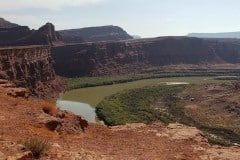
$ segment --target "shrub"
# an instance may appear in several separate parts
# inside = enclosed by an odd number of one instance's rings
[[[57,114],[57,107],[55,106],[56,105],[50,102],[44,101],[41,105],[42,108],[44,112],[53,116]]]
[[[31,138],[29,139],[28,139],[22,142],[23,145],[25,146],[27,150],[31,151],[34,157],[38,159],[39,157],[40,159],[40,156],[47,152],[50,148],[50,143],[49,145],[48,141],[42,139],[36,138]]]

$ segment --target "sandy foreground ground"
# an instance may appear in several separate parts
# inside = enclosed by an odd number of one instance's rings
[[[99,160],[103,159],[110,160],[187,160],[240,160],[240,147],[225,147],[209,145],[207,141],[199,130],[194,127],[188,127],[178,123],[165,126],[160,123],[155,123],[147,125],[143,124],[129,124],[121,126],[109,127],[97,124],[89,124],[88,128],[83,133],[81,129],[77,132],[69,132],[75,129],[70,125],[60,132],[55,131],[51,131],[41,124],[42,122],[42,117],[47,116],[38,105],[37,101],[20,98],[12,98],[1,92],[0,97],[0,160],[5,160],[20,159],[27,154],[19,143],[19,141],[23,141],[31,137],[36,137],[48,140],[51,146],[48,152],[41,156],[41,160],[81,160]]]

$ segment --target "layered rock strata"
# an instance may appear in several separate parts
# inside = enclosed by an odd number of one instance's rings
[[[210,65],[221,64],[236,64],[240,62],[240,40],[209,39],[205,39],[182,37],[160,37],[158,38],[134,40],[115,42],[81,43],[82,44],[65,45],[52,48],[52,56],[56,63],[55,68],[57,74],[70,77],[85,76],[92,76],[135,73],[158,72],[160,71],[165,72],[170,72],[169,67],[165,68],[163,66],[179,65],[184,69],[184,65],[188,65],[186,72],[197,71],[208,71]],[[181,67],[172,67],[171,70],[174,71],[181,68]]]
[[[20,25],[13,23],[12,23],[8,21],[3,18],[0,17],[0,28],[10,28],[17,27]]]
[[[0,78],[8,80],[14,83],[18,87],[23,87],[28,88],[33,95],[37,95],[43,97],[47,97],[51,92],[55,92],[54,90],[58,91],[62,87],[59,87],[60,80],[56,76],[53,67],[53,61],[50,55],[50,46],[27,46],[25,47],[4,48],[0,48]]]
[[[131,36],[124,30],[120,27],[116,26],[109,25],[109,26],[90,27],[85,28],[75,29],[63,30],[59,31],[60,35],[63,37],[63,41],[66,43],[80,43],[86,41],[84,42],[89,42],[108,41],[116,41],[133,39],[133,37]]]
[[[37,45],[54,45],[63,44],[61,35],[57,32],[56,33],[54,25],[50,23],[47,23],[41,27],[37,30],[30,30],[29,27],[25,26],[19,26],[11,28],[0,28],[0,46],[15,46],[22,45],[20,46]]]

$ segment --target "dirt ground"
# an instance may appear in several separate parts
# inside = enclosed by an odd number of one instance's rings
[[[196,121],[204,125],[209,126],[224,128],[232,130],[240,134],[240,89],[237,84],[233,83],[233,84],[207,85],[198,87],[192,87],[187,89],[179,95],[185,102],[185,106],[186,114],[191,117]]]
[[[240,147],[231,147],[211,146],[203,136],[201,132],[194,127],[188,127],[178,123],[165,126],[160,123],[155,123],[147,125],[143,124],[129,124],[121,126],[112,127],[108,127],[98,124],[90,124],[86,131],[72,134],[65,132],[61,134],[55,131],[50,131],[38,122],[36,117],[40,114],[44,114],[42,110],[39,106],[39,101],[30,99],[28,100],[21,98],[14,98],[7,96],[4,92],[0,92],[0,159],[8,159],[23,154],[23,151],[18,143],[20,140],[24,140],[31,137],[39,137],[48,140],[51,146],[50,150],[39,159],[45,160],[76,160],[80,159],[87,160],[99,160],[103,159],[110,160],[174,160],[221,160],[239,160],[240,154]]]

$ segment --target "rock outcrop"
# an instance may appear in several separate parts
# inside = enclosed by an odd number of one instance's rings
[[[35,113],[33,113],[35,118],[34,118],[33,122],[36,122],[37,126],[46,128],[50,131],[54,131],[60,134],[66,133],[71,134],[83,133],[83,132],[87,131],[88,125],[88,121],[87,121],[82,117],[74,114],[68,111],[63,111],[58,109],[57,112],[57,114],[55,115],[48,114],[42,111],[40,113],[39,110],[35,110]]]
[[[44,113],[42,109],[41,101],[28,100],[23,98],[15,98],[7,96],[0,92],[0,124],[1,128],[0,133],[0,158],[4,159],[8,158],[15,159],[23,157],[31,159],[31,152],[27,152],[19,142],[25,142],[32,138],[38,140],[47,141],[50,147],[46,154],[41,155],[41,160],[50,159],[56,160],[80,159],[89,160],[112,159],[116,160],[129,159],[153,159],[162,160],[183,159],[187,160],[204,159],[224,159],[239,160],[240,152],[240,147],[237,146],[227,147],[207,144],[207,140],[197,128],[187,126],[180,124],[170,124],[166,126],[158,122],[149,124],[129,124],[122,126],[107,127],[103,125],[89,123],[87,128],[84,134],[79,125],[79,117],[68,112],[62,111],[66,116],[57,116],[57,120],[62,124],[53,131],[46,127],[46,120],[53,116]],[[55,121],[54,117],[52,120]]]
[[[0,48],[0,78],[5,79],[14,83],[18,87],[23,87],[29,89],[32,94],[42,97],[47,97],[49,94],[58,92],[62,88],[58,85],[62,82],[56,77],[53,67],[53,61],[50,55],[50,46],[27,46],[25,47],[4,48]]]
[[[15,97],[21,97],[28,98],[30,93],[29,92],[26,88],[18,87],[14,86],[16,85],[7,80],[1,79],[0,80],[0,90],[1,90],[0,92],[3,92],[8,95]]]
[[[61,35],[57,32],[56,32],[53,24],[49,23],[46,24],[38,29],[39,30],[30,30],[29,27],[25,26],[20,26],[9,28],[0,28],[0,46],[13,46],[39,45],[51,45],[62,44],[62,39]]]
[[[111,26],[113,25],[108,26],[92,27],[76,29],[63,30],[58,32],[55,31],[54,25],[50,23],[46,23],[45,25],[41,27],[37,30],[30,30],[28,26],[22,26],[12,23],[0,18],[0,46],[5,46],[28,45],[59,45],[65,43],[79,43],[86,42],[109,41],[115,41],[132,39],[134,38],[121,28],[117,26]]]
[[[65,30],[59,31],[62,36],[65,43],[78,43],[86,41],[87,42],[107,41],[115,41],[133,39],[133,37],[131,36],[125,31],[121,28],[117,26],[113,26],[111,25],[109,26],[92,27],[76,29]]]
[[[30,27],[24,26],[17,26],[19,27],[7,28],[0,28],[0,46],[10,46],[15,44],[21,39],[24,37],[26,37],[32,34],[33,31],[28,28]]]
[[[20,25],[13,23],[12,23],[2,18],[0,18],[0,28],[10,28],[17,27]]]
[[[156,68],[157,71],[161,70],[162,66],[173,65],[179,65],[183,64],[190,65],[207,65],[228,63],[235,64],[240,62],[240,40],[203,39],[184,37],[161,37],[159,38],[134,40],[115,42],[108,42],[88,43],[60,46],[52,48],[52,56],[56,63],[55,67],[57,74],[70,77],[83,76],[91,76],[136,73],[144,73]]]
[[[61,35],[57,32],[56,33],[54,25],[50,23],[46,23],[46,24],[38,29],[39,30],[33,31],[33,33],[32,34],[19,40],[17,43],[17,45],[53,45],[60,44],[62,43],[62,39]]]

